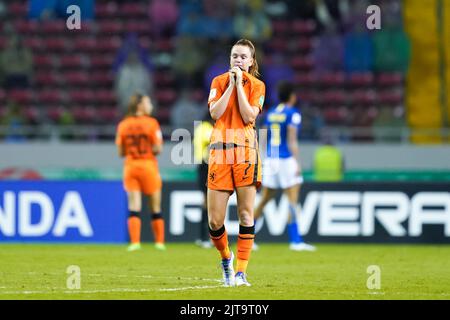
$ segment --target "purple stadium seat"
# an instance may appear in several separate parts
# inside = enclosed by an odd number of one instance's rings
[[[294,69],[307,70],[311,70],[311,69],[313,66],[313,60],[308,56],[294,56],[291,60],[291,65]]]

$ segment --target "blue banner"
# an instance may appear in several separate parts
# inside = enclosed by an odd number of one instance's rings
[[[0,241],[16,242],[20,241],[33,242],[96,242],[119,243],[126,242],[128,238],[126,221],[127,215],[126,195],[120,181],[99,181],[87,182],[51,181],[1,181],[0,186]]]

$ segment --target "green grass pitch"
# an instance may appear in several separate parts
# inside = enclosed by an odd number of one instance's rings
[[[219,256],[215,249],[202,249],[190,243],[169,243],[167,252],[156,251],[151,244],[145,244],[142,250],[128,253],[125,245],[8,244],[0,244],[0,299],[156,299],[160,300],[181,299],[220,299],[233,300],[262,299],[266,300],[291,299],[450,299],[450,245],[391,245],[319,244],[317,252],[291,252],[285,244],[260,244],[260,251],[253,252],[248,269],[248,277],[251,287],[228,288],[221,287],[220,280]],[[70,265],[80,266],[81,289],[67,289],[67,279],[72,275],[65,272]],[[371,275],[366,271],[369,265],[377,265],[380,269],[381,288],[377,289],[367,289],[366,282]]]

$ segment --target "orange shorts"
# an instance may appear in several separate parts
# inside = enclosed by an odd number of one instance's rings
[[[123,176],[124,180],[124,188],[127,192],[134,191],[139,191],[143,193],[148,195],[152,194],[157,191],[161,190],[162,186],[162,182],[157,163],[152,161],[144,160],[137,160],[125,164]]]
[[[258,149],[242,146],[235,146],[221,149],[219,148],[211,148],[209,157],[208,176],[208,188],[214,190],[219,190],[234,191],[235,188],[244,186],[255,185],[258,189],[261,184],[261,164]]]

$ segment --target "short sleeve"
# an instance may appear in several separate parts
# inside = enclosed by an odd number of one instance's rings
[[[212,106],[211,105],[211,103],[218,101],[223,94],[222,86],[218,77],[215,77],[212,82],[208,99],[208,107]]]
[[[288,125],[290,125],[296,127],[297,129],[300,128],[302,120],[301,114],[298,112],[293,112],[291,115]]]
[[[263,82],[259,81],[253,83],[253,86],[251,91],[250,96],[249,102],[251,106],[255,106],[262,110],[265,98],[265,86]]]

